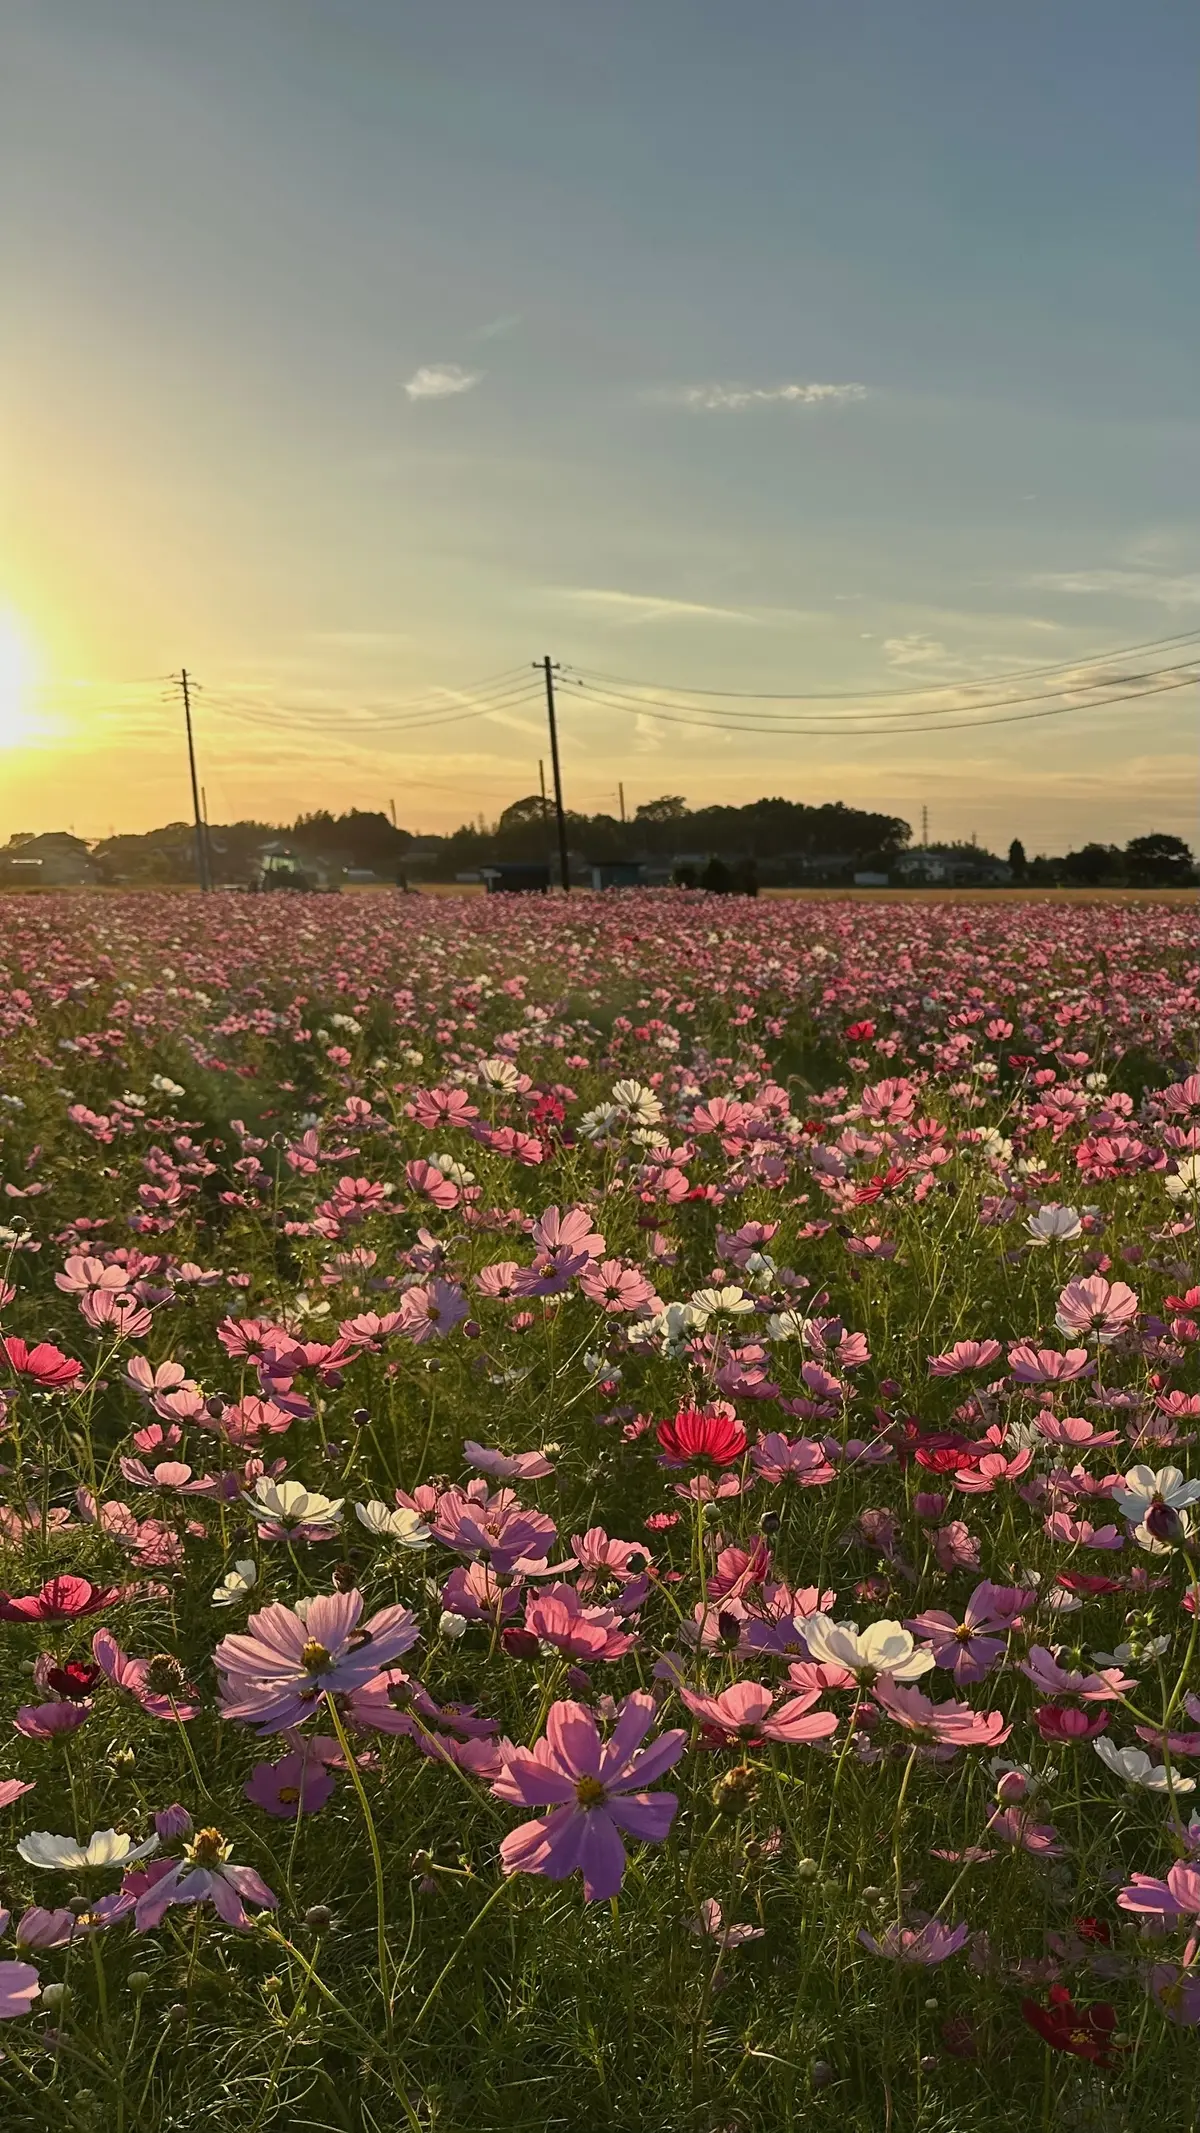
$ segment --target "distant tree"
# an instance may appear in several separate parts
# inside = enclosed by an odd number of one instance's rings
[[[1180,838],[1168,833],[1151,833],[1130,840],[1125,847],[1126,870],[1131,884],[1138,886],[1188,886],[1194,878],[1194,863],[1191,848]]]
[[[635,819],[640,822],[656,824],[679,821],[688,814],[686,799],[677,795],[664,795],[642,804],[637,808]]]
[[[1108,885],[1120,885],[1125,880],[1123,855],[1118,847],[1090,842],[1077,851],[1067,852],[1062,864],[1066,880],[1072,885],[1093,887]]]
[[[529,795],[511,804],[501,812],[497,826],[499,832],[535,824],[541,825],[546,821],[550,804],[539,794]]]
[[[1013,882],[1019,884],[1025,882],[1028,869],[1028,864],[1025,849],[1020,839],[1014,838],[1009,848],[1008,860]]]

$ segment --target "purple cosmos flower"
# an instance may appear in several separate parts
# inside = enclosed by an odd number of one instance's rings
[[[960,1686],[980,1681],[1003,1656],[1009,1631],[1022,1612],[1034,1605],[1038,1594],[1032,1590],[996,1586],[985,1580],[977,1586],[959,1623],[950,1614],[930,1609],[906,1622],[907,1628],[930,1645],[937,1666],[950,1671]]]
[[[503,1771],[491,1788],[494,1796],[516,1804],[552,1807],[550,1815],[524,1823],[503,1840],[500,1857],[506,1873],[527,1872],[562,1881],[577,1869],[582,1871],[586,1901],[602,1901],[618,1893],[627,1860],[621,1832],[653,1842],[666,1838],[679,1803],[674,1793],[647,1793],[645,1786],[675,1764],[684,1751],[687,1734],[680,1728],[662,1734],[653,1745],[638,1753],[657,1712],[653,1696],[637,1691],[625,1700],[607,1743],[602,1741],[593,1713],[574,1701],[559,1701],[550,1708],[545,1736],[530,1749],[502,1744]]]
[[[137,1899],[134,1924],[138,1933],[154,1929],[172,1905],[211,1902],[225,1923],[241,1928],[252,1922],[245,1908],[246,1900],[260,1908],[275,1909],[278,1900],[252,1867],[228,1864],[231,1847],[217,1829],[199,1829],[181,1861],[165,1863],[166,1868]]]
[[[377,1612],[359,1629],[363,1597],[356,1591],[317,1596],[302,1604],[303,1614],[276,1603],[249,1618],[248,1633],[225,1636],[213,1656],[221,1678],[221,1715],[251,1723],[262,1733],[275,1733],[303,1723],[325,1694],[351,1694],[418,1640],[418,1626],[409,1610],[397,1604]]]

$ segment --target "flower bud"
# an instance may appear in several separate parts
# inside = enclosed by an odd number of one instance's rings
[[[327,1906],[320,1904],[311,1906],[305,1911],[303,1921],[310,1929],[319,1932],[326,1930],[333,1923],[333,1914]]]
[[[53,2009],[65,2007],[70,1997],[70,1988],[63,1982],[51,1982],[42,1988],[41,1998],[43,2007]]]
[[[138,1970],[129,1973],[126,1981],[128,1989],[134,1997],[142,1997],[149,1988],[151,1983],[150,1973]]]
[[[193,1826],[193,1820],[188,1810],[179,1803],[175,1803],[170,1806],[157,1812],[153,1817],[155,1829],[160,1839],[166,1843],[178,1836],[190,1834]]]

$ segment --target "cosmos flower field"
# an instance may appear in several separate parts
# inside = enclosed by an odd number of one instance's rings
[[[0,1464],[0,2123],[115,2133],[543,2129],[922,2129],[1192,2127],[1200,2027],[1200,956],[1193,909],[1176,905],[770,903],[638,892],[573,900],[82,895],[0,901]]]

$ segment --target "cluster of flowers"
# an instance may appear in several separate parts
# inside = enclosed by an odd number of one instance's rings
[[[369,1800],[421,1757],[494,1828],[497,1808],[526,1815],[490,1846],[492,1872],[579,1880],[589,1903],[625,1887],[629,1846],[674,1843],[681,1786],[721,1818],[759,1815],[758,1855],[800,1885],[837,1867],[837,1799],[890,1781],[896,1893],[854,1926],[872,1956],[923,1967],[959,1956],[1005,1987],[1045,2042],[1110,2068],[1123,2047],[1113,2004],[1075,1998],[1096,1976],[1179,2025],[1200,2024],[1200,1822],[1185,1819],[1200,1752],[1200,1481],[1186,1471],[1200,1417],[1200,1079],[1185,1054],[1200,1012],[1188,925],[1169,910],[874,911],[869,935],[840,907],[754,909],[714,932],[705,899],[634,897],[601,904],[400,908],[368,939],[337,907],[288,915],[277,964],[304,979],[269,982],[276,913],[222,908],[215,934],[179,899],[38,907],[2,921],[6,1044],[0,1364],[7,1460],[0,1625],[18,1675],[0,1808],[33,1791],[65,1819],[67,1756],[99,1758],[116,1702],[185,1777],[221,1760],[268,1873],[244,1862],[193,1802],[161,1807],[150,1831],[29,1829],[6,1845],[8,1874],[73,1874],[86,1893],[61,1910],[27,1904],[0,1972],[0,2018],[29,2013],[43,1956],[101,1932],[157,1933],[172,1906],[208,1905],[234,1929],[276,1910],[270,1822],[296,1823],[345,1795]],[[961,1914],[992,1860],[1028,1874],[1080,1871],[1075,1928],[1031,1952]],[[733,1921],[710,1895],[686,1923],[718,1956],[770,1936],[769,1906],[745,1884],[756,1922]],[[829,1820],[822,1859],[799,1855],[779,1801],[797,1776]],[[927,1780],[955,1841],[912,1850],[904,1803]],[[986,1796],[959,1774],[983,1757]]]

